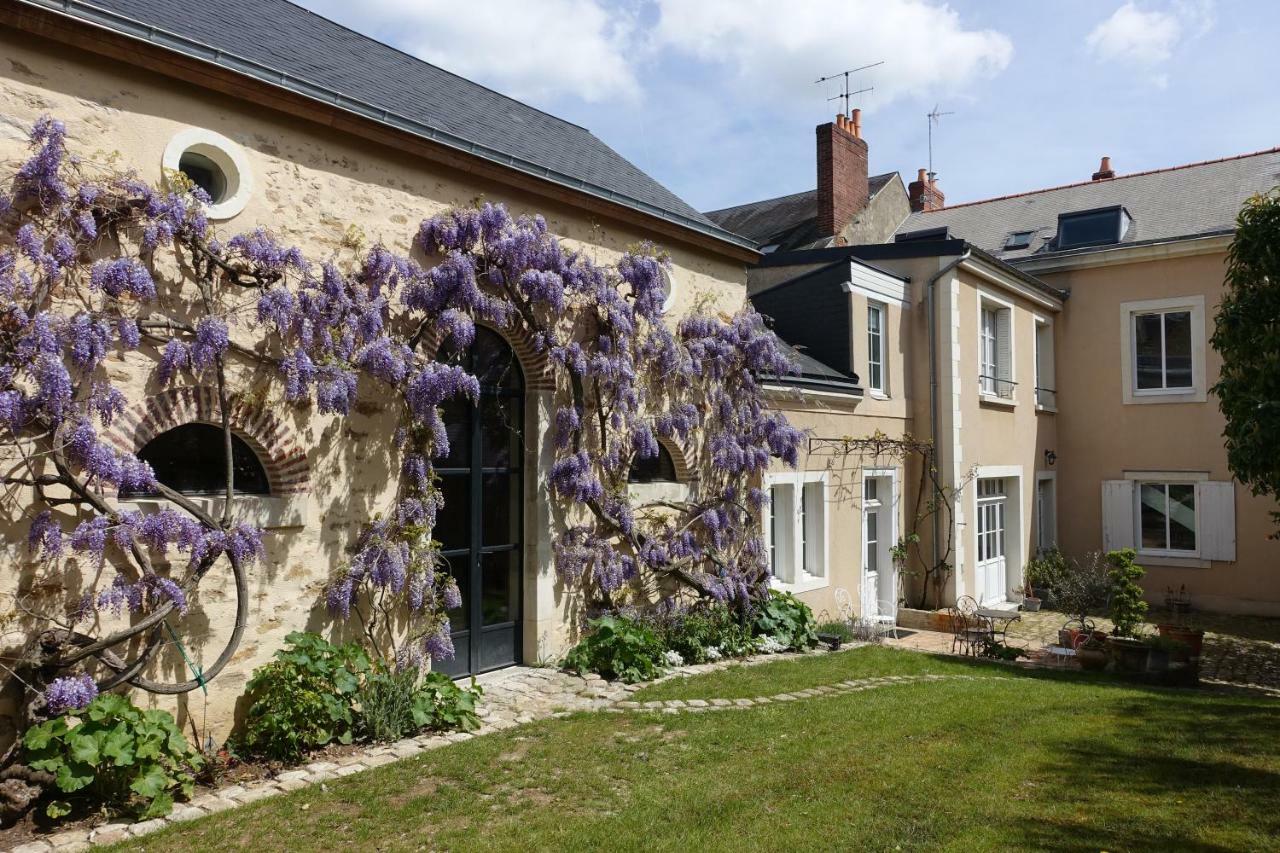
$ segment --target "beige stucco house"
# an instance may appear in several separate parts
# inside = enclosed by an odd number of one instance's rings
[[[660,243],[672,259],[667,311],[675,318],[700,299],[731,313],[745,302],[745,267],[759,256],[750,242],[718,227],[585,130],[367,39],[282,0],[221,4],[143,0],[99,0],[93,3],[32,1],[0,3],[0,160],[13,165],[26,155],[25,131],[46,113],[66,122],[70,146],[94,163],[110,160],[156,183],[168,168],[212,176],[214,226],[231,235],[264,225],[316,258],[340,250],[350,229],[406,253],[423,218],[481,198],[545,217],[551,231],[607,264],[640,240]],[[215,734],[226,734],[246,678],[296,629],[331,630],[321,589],[365,522],[394,498],[379,407],[366,402],[345,420],[286,405],[277,395],[237,404],[232,427],[262,468],[260,494],[239,497],[238,514],[266,527],[267,558],[252,573],[250,628],[232,663],[209,689],[176,699],[183,727],[188,712]],[[530,344],[493,333],[477,337],[517,364],[519,381],[506,390],[519,429],[500,477],[484,462],[485,502],[449,501],[450,563],[463,568],[464,614],[454,622],[458,656],[447,668],[458,675],[560,656],[579,615],[574,595],[556,582],[550,551],[555,520],[546,494],[553,415],[547,365]],[[138,403],[113,430],[116,443],[134,451],[192,424],[218,421],[211,389],[187,384],[159,394],[147,382],[153,364],[143,355],[110,365],[116,378],[133,386]],[[24,632],[14,595],[56,595],[26,551],[31,495],[10,488],[0,516],[4,550],[6,615],[18,643]],[[234,620],[234,594],[211,577],[182,629],[190,654],[199,665],[218,653]],[[482,464],[477,458],[457,460],[443,476],[461,490]],[[190,678],[177,649],[168,649],[158,665],[162,678]],[[680,447],[670,446],[670,480],[688,479],[690,467]],[[680,489],[680,482],[635,485],[635,489]]]
[[[1024,567],[1040,548],[1059,547],[1070,555],[1135,546],[1147,571],[1145,589],[1155,603],[1184,588],[1203,610],[1280,614],[1280,544],[1270,538],[1272,505],[1231,480],[1221,437],[1223,421],[1210,391],[1219,363],[1208,344],[1235,217],[1244,199],[1280,181],[1280,150],[1131,175],[1116,175],[1107,159],[1088,182],[948,207],[935,177],[922,171],[906,188],[895,175],[867,176],[868,148],[858,123],[841,118],[818,128],[817,167],[819,190],[710,212],[709,217],[756,240],[766,254],[748,278],[753,301],[787,342],[841,375],[856,388],[846,415],[811,391],[793,417],[828,438],[910,434],[933,441],[940,477],[955,503],[947,518],[914,521],[915,477],[903,476],[891,541],[915,529],[928,555],[936,543],[955,570],[937,604],[968,594],[987,606],[1011,606],[1019,600]],[[870,616],[885,610],[864,586],[885,528],[866,524],[866,494],[847,487],[826,510],[828,561],[824,576],[793,587],[818,608],[841,598]],[[829,445],[825,457],[810,453],[804,478],[852,466],[841,480],[879,476],[875,460],[830,459]],[[840,191],[822,192],[831,174],[862,186],[850,193],[864,208],[841,207]],[[900,282],[901,297],[867,286],[876,275]],[[899,601],[919,600],[918,577],[899,585]],[[898,222],[884,222],[890,211],[902,211]]]

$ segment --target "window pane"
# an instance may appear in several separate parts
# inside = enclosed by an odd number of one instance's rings
[[[877,500],[877,480],[873,478],[867,478],[864,483],[864,500]]]
[[[867,571],[878,571],[878,512],[868,512],[865,517],[866,563]]]
[[[1191,312],[1187,311],[1169,312],[1164,315],[1165,332],[1166,388],[1192,388]]]
[[[1166,549],[1168,545],[1166,537],[1166,493],[1164,484],[1143,483],[1140,487],[1140,518],[1142,547],[1153,549]]]
[[[770,488],[770,501],[768,509],[769,515],[768,522],[770,526],[770,565],[773,576],[781,578],[781,565],[780,556],[782,552],[783,534],[781,527],[780,509],[778,501],[779,497],[779,490],[776,486]]]
[[[472,402],[465,397],[459,396],[446,400],[440,408],[449,443],[449,453],[443,458],[437,460],[436,468],[465,468],[470,466],[470,443]]]
[[[1161,328],[1162,319],[1160,314],[1139,314],[1134,317],[1136,389],[1157,389],[1163,387]]]
[[[495,467],[519,468],[521,464],[519,434],[520,420],[519,399],[486,397],[480,407],[481,419],[482,465],[487,468]]]
[[[1195,489],[1193,484],[1169,484],[1168,489],[1168,504],[1170,540],[1170,548],[1176,550],[1196,551],[1195,506]]]
[[[451,631],[461,631],[470,628],[470,564],[471,556],[469,552],[464,554],[447,557],[449,573],[454,577],[461,595],[461,602],[459,607],[447,612],[450,623]]]
[[[469,547],[470,541],[470,477],[466,474],[442,475],[440,487],[443,499],[443,507],[439,510],[432,537],[441,542],[444,550]]]
[[[519,587],[517,578],[518,552],[514,550],[505,552],[486,554],[481,557],[481,569],[483,577],[481,605],[482,624],[487,626],[513,621],[517,610],[516,591]]]
[[[154,437],[137,452],[138,458],[150,464],[157,481],[182,494],[199,495],[226,493],[226,477],[225,438],[221,427],[203,423],[190,423],[173,428]],[[265,470],[254,452],[245,441],[232,433],[232,458],[235,490],[239,493],[265,495],[270,493],[269,482]],[[153,492],[123,490],[121,498],[154,494]]]
[[[483,476],[482,511],[482,543],[486,546],[494,546],[512,544],[518,541],[519,506],[517,502],[520,494],[518,475],[492,474]]]

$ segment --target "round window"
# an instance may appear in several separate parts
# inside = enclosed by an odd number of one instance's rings
[[[662,312],[667,312],[672,306],[675,294],[675,283],[671,271],[664,267],[661,268],[662,287],[664,296],[664,300],[662,306]]]
[[[212,219],[227,219],[241,212],[247,202],[252,189],[252,178],[247,159],[238,145],[222,135],[202,129],[192,128],[177,133],[166,147],[162,164],[166,174],[180,173],[207,193],[210,199],[208,214]]]

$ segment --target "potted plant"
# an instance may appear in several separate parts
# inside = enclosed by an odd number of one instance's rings
[[[1147,662],[1147,672],[1164,677],[1171,669],[1175,671],[1188,665],[1189,659],[1189,647],[1180,641],[1162,636],[1153,636],[1146,639],[1149,650]]]
[[[1136,552],[1132,549],[1122,549],[1107,553],[1108,577],[1110,588],[1110,614],[1114,627],[1113,634],[1108,643],[1118,670],[1133,673],[1145,672],[1148,666],[1149,646],[1140,632],[1148,606],[1143,597],[1143,590],[1137,581],[1145,574],[1145,570],[1135,562]]]
[[[1189,659],[1197,661],[1202,654],[1204,631],[1190,626],[1191,596],[1184,584],[1176,593],[1171,586],[1166,592],[1165,601],[1174,621],[1167,623],[1161,623],[1157,627],[1161,637],[1177,641],[1187,646]]]
[[[1110,585],[1102,554],[1094,552],[1088,555],[1081,561],[1064,562],[1062,571],[1056,581],[1055,595],[1057,606],[1071,617],[1059,633],[1060,646],[1076,649],[1082,638],[1091,636],[1094,632],[1094,624],[1089,615],[1105,606]]]
[[[1060,578],[1070,569],[1067,559],[1057,548],[1040,550],[1035,557],[1028,562],[1025,573],[1027,586],[1031,589],[1031,596],[1040,599],[1047,607],[1055,601]]]
[[[1014,590],[1015,596],[1019,594],[1022,596],[1022,610],[1029,612],[1039,612],[1042,602],[1042,598],[1034,594],[1034,591],[1029,581],[1024,583],[1020,590]]]

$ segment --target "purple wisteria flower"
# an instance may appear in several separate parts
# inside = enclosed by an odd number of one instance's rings
[[[96,698],[99,692],[96,682],[87,674],[76,676],[65,676],[54,679],[45,689],[45,699],[48,712],[55,716],[84,709]]]

